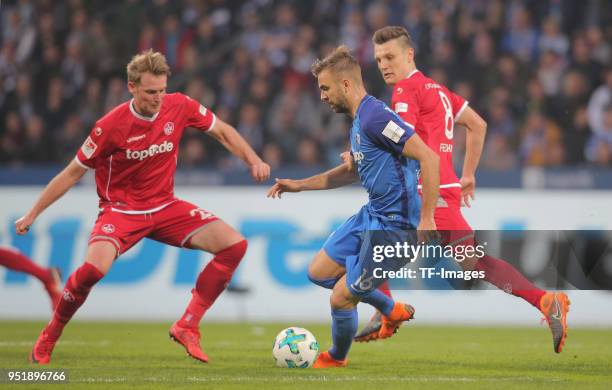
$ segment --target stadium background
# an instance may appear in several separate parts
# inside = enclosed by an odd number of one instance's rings
[[[388,101],[389,95],[372,60],[371,32],[387,24],[406,25],[417,43],[417,67],[461,94],[488,120],[487,142],[478,174],[477,202],[465,215],[479,229],[612,229],[612,98],[612,7],[609,1],[482,1],[242,1],[5,1],[1,3],[0,100],[0,243],[16,246],[42,264],[55,264],[67,274],[81,262],[89,230],[95,218],[97,201],[91,175],[43,215],[27,237],[15,237],[12,223],[30,207],[44,184],[72,158],[95,120],[114,106],[129,98],[123,68],[135,52],[152,47],[165,53],[173,69],[168,90],[184,92],[203,103],[238,129],[273,168],[273,176],[301,177],[335,165],[346,146],[347,120],[318,101],[318,92],[308,69],[312,61],[339,43],[349,44],[362,63],[369,92]],[[250,250],[230,290],[212,309],[210,319],[237,321],[253,320],[320,321],[328,320],[327,293],[307,283],[304,267],[334,226],[350,215],[366,200],[360,188],[289,196],[279,202],[265,199],[265,187],[252,186],[244,167],[210,139],[193,131],[184,136],[177,175],[177,194],[215,212],[242,231],[251,240]],[[179,315],[188,298],[188,293],[207,256],[146,241],[126,254],[91,296],[76,319],[134,320],[169,320]],[[499,292],[398,292],[417,307],[420,322],[503,323],[537,324],[537,314],[527,305]],[[48,319],[48,301],[37,281],[0,268],[0,319]],[[607,292],[572,292],[571,322],[581,325],[612,325],[612,312],[597,310],[610,300]],[[463,130],[455,131],[455,157],[463,156]]]

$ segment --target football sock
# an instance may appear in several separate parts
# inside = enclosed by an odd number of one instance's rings
[[[178,325],[182,327],[198,327],[202,317],[228,285],[235,270],[246,253],[247,245],[247,241],[243,240],[217,253],[198,276],[195,289],[192,290],[192,297],[185,312],[178,322]]]
[[[334,359],[339,360],[344,360],[349,352],[353,339],[358,327],[358,318],[357,309],[354,308],[349,310],[338,310],[332,309],[332,338],[333,344],[329,351],[330,356]]]
[[[388,282],[386,279],[378,288],[378,290],[389,297],[392,297]]]
[[[52,279],[49,269],[40,266],[18,251],[11,248],[2,247],[0,250],[0,264],[12,270],[26,273],[35,277],[45,284],[51,281]]]
[[[507,292],[522,298],[529,303],[539,309],[539,303],[540,299],[546,292],[538,288],[529,281],[518,271],[511,265],[505,261],[486,255],[476,263],[475,269],[479,271],[484,271],[486,281]]]
[[[53,339],[59,338],[66,324],[86,299],[91,289],[97,282],[103,278],[104,274],[93,265],[86,262],[71,274],[64,289],[62,298],[56,307],[53,316],[46,329],[47,334]]]
[[[383,314],[383,315],[388,316],[393,309],[394,305],[394,300],[388,296],[383,293],[380,289],[376,289],[371,292],[365,296],[361,298],[361,302],[367,303],[373,306]]]

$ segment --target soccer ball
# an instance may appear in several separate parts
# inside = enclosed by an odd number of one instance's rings
[[[319,350],[319,346],[314,336],[307,329],[296,327],[290,327],[283,330],[276,336],[272,352],[277,367],[286,368],[308,368],[312,366],[318,356]]]

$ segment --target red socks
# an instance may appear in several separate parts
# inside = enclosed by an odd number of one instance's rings
[[[529,281],[511,265],[505,261],[486,255],[478,261],[475,267],[476,270],[485,272],[485,280],[502,290],[522,298],[534,306],[539,309],[539,303],[540,299],[546,292],[538,288]]]
[[[35,277],[45,284],[52,281],[49,269],[40,266],[18,251],[11,248],[4,247],[0,247],[0,264],[12,270],[26,273]]]
[[[212,305],[225,288],[230,281],[233,274],[245,254],[247,247],[247,241],[243,240],[217,253],[214,258],[210,261],[198,277],[195,288],[192,292],[192,298],[184,314],[178,322],[179,327],[198,327],[200,321],[204,314]]]
[[[385,280],[378,288],[382,293],[391,298],[393,298],[392,297],[387,280]]]
[[[91,264],[86,262],[71,274],[64,289],[62,298],[56,307],[51,321],[47,326],[46,331],[51,338],[57,339],[61,334],[64,327],[78,309],[85,301],[91,289],[97,282],[103,278],[104,274]]]

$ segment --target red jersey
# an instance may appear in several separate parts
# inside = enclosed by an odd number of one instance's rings
[[[392,97],[392,108],[403,119],[414,126],[416,132],[430,148],[440,156],[440,195],[445,198],[461,187],[453,166],[452,159],[454,122],[467,106],[468,102],[442,85],[427,77],[417,69],[394,86]]]
[[[80,165],[88,169],[95,169],[96,186],[101,208],[109,206],[115,211],[136,214],[157,211],[174,201],[174,175],[177,163],[179,143],[185,127],[194,127],[206,132],[213,127],[216,119],[214,114],[196,101],[180,93],[174,93],[164,96],[159,112],[152,117],[146,117],[137,113],[133,106],[133,99],[118,106],[96,122],[94,127],[78,152],[75,161]]]

